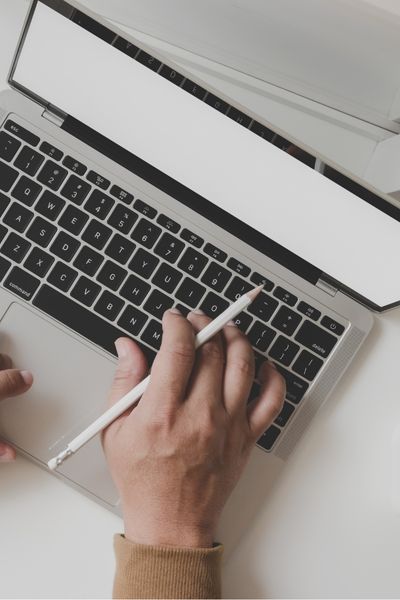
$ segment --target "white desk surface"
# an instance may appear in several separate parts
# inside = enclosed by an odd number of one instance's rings
[[[265,496],[253,525],[228,559],[224,569],[224,596],[229,597],[395,598],[400,596],[398,557],[400,553],[400,505],[397,510],[391,505],[391,440],[395,427],[400,424],[399,379],[400,309],[378,318],[371,336],[331,398],[320,411],[293,454],[275,485]],[[123,528],[120,519],[19,456],[15,464],[0,465],[0,598],[105,598],[110,596],[114,567],[112,535]],[[0,7],[0,88],[5,87],[5,79],[27,4],[25,0],[2,0]],[[396,466],[400,470],[400,455]]]

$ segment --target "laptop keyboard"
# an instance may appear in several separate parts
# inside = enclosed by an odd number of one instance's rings
[[[345,330],[344,326],[261,273],[254,271],[248,266],[127,191],[8,118],[0,132],[0,279],[2,286],[115,356],[114,341],[121,336],[130,336],[139,344],[151,365],[162,341],[161,318],[166,309],[177,306],[185,316],[191,309],[200,308],[211,317],[219,315],[232,302],[255,286],[263,284],[265,289],[250,306],[236,318],[236,324],[248,337],[254,348],[257,368],[266,357],[273,360],[286,380],[287,392],[282,412],[258,442],[265,450],[271,450],[320,370]],[[255,381],[249,399],[258,396],[260,385]]]

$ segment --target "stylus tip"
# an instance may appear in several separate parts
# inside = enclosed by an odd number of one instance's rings
[[[246,295],[253,301],[262,290],[264,286],[262,285],[261,285],[257,287],[248,292],[247,293]]]

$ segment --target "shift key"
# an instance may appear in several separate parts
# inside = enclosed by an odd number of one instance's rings
[[[304,346],[324,358],[328,356],[337,342],[337,338],[319,327],[310,321],[306,320],[300,328],[294,339],[299,342]]]

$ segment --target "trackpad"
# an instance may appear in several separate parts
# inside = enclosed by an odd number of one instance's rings
[[[11,398],[0,403],[0,435],[44,464],[65,447],[67,443],[104,411],[107,393],[113,377],[115,366],[113,362],[28,308],[16,302],[10,305],[0,322],[0,351],[10,355],[16,368],[31,370],[34,376],[34,382],[30,391],[16,398]],[[74,483],[79,485],[113,506],[118,502],[118,496],[108,472],[98,436],[62,465],[59,471]]]

